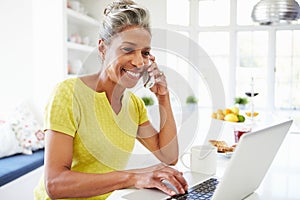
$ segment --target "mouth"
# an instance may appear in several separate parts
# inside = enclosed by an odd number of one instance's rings
[[[142,73],[143,72],[135,72],[128,70],[127,70],[123,68],[122,67],[122,71],[126,73],[129,77],[135,79],[139,79],[141,77]]]

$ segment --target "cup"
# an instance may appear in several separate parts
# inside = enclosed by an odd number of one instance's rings
[[[239,143],[238,142],[240,138],[243,134],[251,132],[251,128],[249,127],[235,127],[234,130],[234,135],[235,143]]]
[[[191,152],[185,153],[180,157],[182,164],[193,172],[205,174],[210,175],[212,175],[216,173],[217,161],[217,149],[215,146],[209,145],[201,145],[197,146],[193,146],[191,149]],[[186,164],[183,159],[186,155],[190,155],[190,164]]]

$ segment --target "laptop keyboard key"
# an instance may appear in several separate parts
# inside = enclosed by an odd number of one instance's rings
[[[178,194],[167,199],[170,200],[210,200],[216,188],[216,185],[220,182],[215,178],[211,178],[195,186],[190,189],[184,194]]]

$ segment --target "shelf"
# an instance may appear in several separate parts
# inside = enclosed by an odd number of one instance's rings
[[[67,48],[70,50],[76,50],[89,53],[94,51],[96,47],[84,45],[71,42],[67,42]]]
[[[85,25],[86,27],[86,25],[98,27],[99,26],[99,22],[95,19],[86,15],[83,14],[75,11],[69,8],[67,8],[67,15],[71,22],[72,21],[73,21],[78,24]]]

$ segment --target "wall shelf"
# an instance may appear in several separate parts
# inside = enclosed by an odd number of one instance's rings
[[[69,50],[80,51],[88,53],[91,53],[96,47],[85,45],[71,42],[67,42],[67,47]]]
[[[76,75],[79,67],[79,62],[83,65],[95,66],[96,69],[98,65],[97,54],[94,52],[97,52],[98,29],[100,24],[100,20],[99,11],[97,8],[101,9],[101,2],[97,0],[76,0],[79,4],[79,9],[74,6],[76,9],[72,8],[71,0],[65,0],[64,7],[64,17],[66,25],[65,28],[64,37],[66,40],[64,44],[66,55],[64,62],[64,73],[65,71],[64,77],[69,78],[73,76],[69,74],[72,72]],[[78,10],[82,10],[82,12],[78,12]]]
[[[94,26],[98,27],[99,26],[99,22],[95,19],[86,15],[83,14],[75,11],[69,8],[67,8],[67,12],[68,20],[71,20],[69,21],[80,25],[89,26]]]

